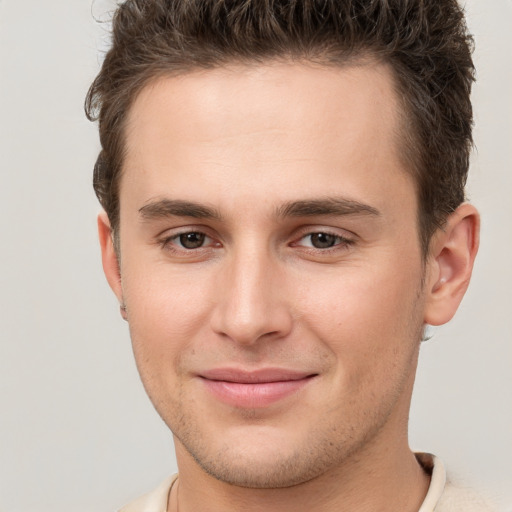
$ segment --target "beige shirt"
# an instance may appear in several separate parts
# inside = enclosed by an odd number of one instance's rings
[[[420,463],[427,472],[431,474],[431,482],[426,496],[418,512],[495,512],[494,508],[489,505],[481,498],[469,489],[455,485],[446,480],[446,473],[442,461],[433,455],[420,453],[416,455]],[[168,500],[171,488],[178,476],[174,475],[160,484],[154,491],[143,496],[119,510],[119,512],[166,512]]]

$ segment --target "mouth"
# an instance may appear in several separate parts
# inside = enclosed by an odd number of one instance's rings
[[[267,368],[254,371],[247,371],[230,368],[221,368],[203,372],[199,375],[208,391],[218,400],[232,406],[242,408],[259,408],[266,407],[297,393],[315,378],[318,374],[275,368]]]

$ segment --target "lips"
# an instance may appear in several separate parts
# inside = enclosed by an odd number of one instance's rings
[[[256,408],[265,407],[284,399],[296,393],[308,384],[316,375],[305,372],[298,372],[293,370],[273,368],[267,368],[254,371],[247,371],[230,368],[223,368],[219,369],[212,369],[201,373],[200,376],[207,390],[217,399],[229,405],[244,408]]]

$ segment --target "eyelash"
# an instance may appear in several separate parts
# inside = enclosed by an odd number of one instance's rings
[[[196,248],[176,247],[174,243],[182,237],[182,236],[195,234],[204,237],[204,239],[209,239],[214,240],[209,235],[200,230],[189,230],[174,234],[170,236],[165,237],[158,241],[159,245],[164,249],[173,252],[184,252],[193,253],[202,250],[208,249],[208,246],[202,245]],[[221,244],[214,244],[219,246]]]
[[[356,242],[352,239],[350,239],[340,235],[341,234],[334,233],[327,230],[319,230],[317,231],[311,231],[305,234],[298,239],[298,241],[293,243],[292,246],[304,247],[307,250],[315,251],[319,251],[322,253],[327,253],[340,250],[345,249]],[[299,245],[299,242],[309,237],[312,244],[311,237],[316,235],[326,235],[335,239],[335,243],[331,246],[322,248],[310,246]]]
[[[327,230],[318,230],[316,231],[309,231],[301,236],[289,245],[292,247],[298,247],[305,251],[323,254],[328,254],[339,251],[346,250],[355,243],[355,240],[345,237]],[[194,248],[189,248],[177,246],[175,242],[180,240],[180,238],[186,235],[198,235],[205,240],[215,240],[204,231],[189,229],[158,240],[159,245],[165,250],[175,253],[183,254],[187,253],[190,255],[201,253],[207,250],[222,246],[219,242],[206,245],[203,244]],[[321,248],[312,246],[311,237],[316,235],[324,235],[335,238],[334,244],[330,246]],[[308,238],[309,236],[311,245],[301,245],[300,242]]]

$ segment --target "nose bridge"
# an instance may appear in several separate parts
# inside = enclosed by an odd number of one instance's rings
[[[226,336],[239,343],[246,344],[254,343],[263,337],[282,337],[291,329],[291,316],[280,290],[281,282],[278,262],[276,256],[266,247],[249,240],[234,249],[226,260],[219,285],[213,329],[217,332]]]

